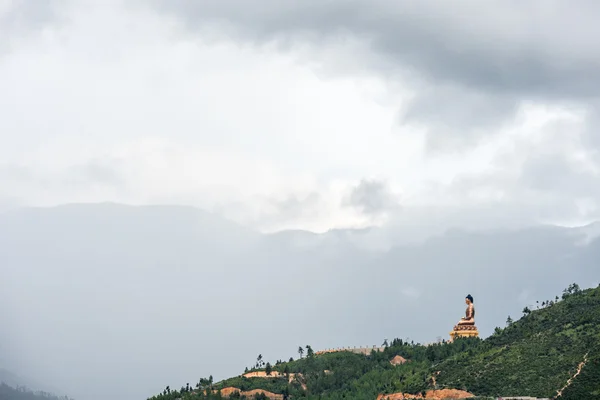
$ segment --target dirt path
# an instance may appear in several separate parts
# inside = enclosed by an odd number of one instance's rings
[[[587,361],[588,354],[587,352],[584,356],[584,360],[583,361],[579,363],[576,373],[570,378],[568,380],[565,386],[558,390],[556,395],[555,398],[562,396],[563,391],[571,385],[573,381],[581,372]]]

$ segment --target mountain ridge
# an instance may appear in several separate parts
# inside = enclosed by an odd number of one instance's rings
[[[140,210],[147,209],[180,210],[211,217],[217,220],[225,222],[231,225],[257,233],[259,232],[234,221],[219,213],[211,212],[192,205],[165,204],[133,204],[118,202],[107,201],[105,202],[77,202],[46,206],[23,206],[13,208],[0,212],[0,217],[30,212],[58,211],[91,210],[98,211],[100,206],[106,210]],[[600,221],[592,221],[581,225],[567,226],[544,223],[533,224],[522,227],[508,228],[475,229],[451,227],[447,229],[448,233],[456,232],[461,233],[497,233],[535,229],[556,229],[581,233],[587,231],[600,232]],[[342,237],[350,233],[361,235],[380,230],[379,226],[374,225],[360,228],[331,228],[324,232],[315,232],[303,229],[284,229],[262,234],[268,236],[285,235],[292,235],[296,234],[322,236],[332,235]]]

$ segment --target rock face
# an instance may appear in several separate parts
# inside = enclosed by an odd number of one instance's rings
[[[426,399],[461,399],[472,398],[476,396],[465,391],[454,389],[443,389],[439,390],[431,390],[426,393]]]
[[[246,373],[243,376],[247,378],[283,378],[287,375],[277,372],[279,371],[272,371],[270,375],[267,375],[265,371],[256,371],[252,372]],[[303,374],[289,373],[289,379],[288,377],[289,382],[292,382],[294,378],[298,375],[301,379]]]
[[[256,389],[248,391],[241,391],[240,389],[233,387],[227,387],[220,390],[223,397],[229,397],[235,393],[239,393],[241,395],[245,395],[248,399],[253,398],[257,394],[263,394],[272,400],[283,400],[283,395],[270,392],[260,389]]]
[[[252,372],[246,373],[243,376],[247,378],[285,378],[286,374],[279,373],[278,371],[272,371],[270,375],[267,375],[265,371],[256,371]],[[295,378],[298,377],[302,388],[305,390],[307,389],[306,385],[303,380],[304,378],[301,373],[288,373],[288,383],[292,383]],[[330,373],[330,371],[325,371],[326,374]]]
[[[409,361],[399,355],[396,356],[390,360],[390,363],[395,366],[404,364],[405,363]]]
[[[420,399],[443,400],[454,399],[452,400],[472,398],[476,396],[468,392],[460,390],[452,389],[442,389],[440,390],[431,390],[427,391],[425,397],[420,394],[397,393],[391,394],[380,394],[377,398],[377,400],[397,400]]]

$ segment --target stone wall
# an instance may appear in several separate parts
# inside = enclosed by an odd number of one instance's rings
[[[373,347],[353,347],[337,348],[324,350],[315,352],[316,355],[324,354],[329,353],[345,351],[354,353],[359,354],[370,355],[372,351],[379,352],[384,351],[386,347],[371,346]]]

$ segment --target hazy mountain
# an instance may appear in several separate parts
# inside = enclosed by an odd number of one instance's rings
[[[13,373],[3,368],[0,368],[0,383],[4,383],[8,385],[13,387],[26,385],[26,384],[23,379],[17,376]]]
[[[43,392],[47,394],[51,393],[56,394],[61,392],[55,387],[51,385],[41,383],[29,377],[19,376],[9,370],[0,367],[0,383],[8,386],[12,388],[25,388],[29,391],[38,392]],[[1,395],[0,398],[4,398]],[[54,400],[53,398],[48,400]]]
[[[386,338],[401,337],[427,342],[446,335],[463,313],[465,295],[470,292],[475,298],[479,330],[485,337],[510,314],[518,317],[524,303],[535,308],[535,301],[548,299],[574,281],[587,288],[599,282],[600,240],[591,238],[594,227],[569,229],[550,226],[480,232],[452,230],[416,244],[399,244],[388,250],[370,250],[379,230],[336,230],[321,235],[297,230],[264,236],[200,209],[172,206],[129,207],[110,203],[12,211],[0,215],[0,264],[3,270],[0,291],[2,326],[0,334],[9,368],[52,384],[78,400],[144,398],[184,379],[194,382],[212,373],[217,379],[236,374],[254,362],[259,351],[272,360],[294,356],[299,345],[310,344],[315,350],[331,347],[380,344]]]

